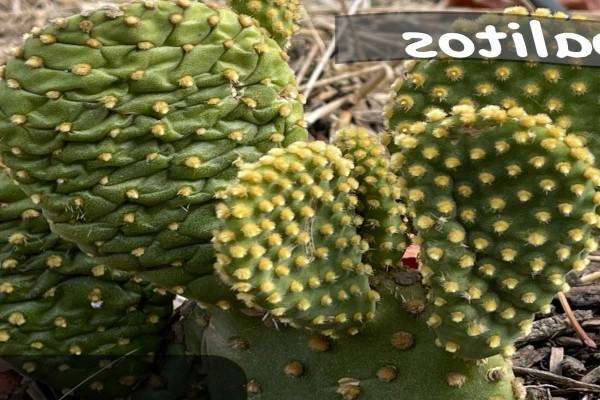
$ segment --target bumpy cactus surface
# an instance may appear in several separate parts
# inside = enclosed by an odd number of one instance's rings
[[[594,249],[600,220],[596,214],[598,171],[592,167],[600,154],[598,136],[595,132],[598,114],[592,111],[597,93],[597,68],[496,60],[442,60],[407,63],[407,75],[395,82],[386,114],[389,131],[384,139],[392,155],[393,165],[402,167],[411,184],[407,195],[413,207],[412,215],[425,247],[431,250],[423,256],[433,275],[431,301],[438,304],[441,313],[434,314],[430,322],[450,350],[472,357],[490,354],[492,346],[500,349],[519,335],[518,327],[527,332],[531,313],[546,310],[554,292],[568,289],[563,278],[565,272],[572,268],[580,270],[586,266],[586,252]],[[465,277],[476,277],[485,289],[474,301]],[[503,19],[531,15],[522,6],[506,9]],[[568,18],[564,13],[551,14],[546,8],[530,13],[533,18]],[[449,270],[454,259],[467,252],[472,254],[461,262],[466,269],[462,272]],[[452,316],[453,307],[468,300],[471,313],[459,310]],[[533,130],[515,123],[515,118],[521,121],[536,120]],[[471,26],[478,29],[489,16],[485,16]],[[506,111],[511,122],[507,125],[497,117],[505,118]],[[492,135],[480,135],[482,124]],[[453,110],[464,115],[445,118]],[[543,228],[545,235],[536,237],[537,228]],[[450,148],[454,142],[463,144],[461,148]],[[481,108],[480,114],[474,113],[470,107]],[[452,121],[457,121],[457,129],[450,128]],[[525,140],[522,131],[532,136]],[[494,297],[484,296],[492,290]],[[540,112],[549,116],[536,116]],[[440,231],[440,224],[447,227]]]
[[[241,14],[249,15],[256,19],[264,30],[283,48],[288,47],[291,36],[299,30],[297,23],[301,16],[301,5],[299,0],[232,0],[231,3],[232,8]]]
[[[39,203],[55,232],[88,253],[102,258],[108,267],[149,272],[146,278],[181,294],[193,279],[212,272],[212,231],[220,224],[214,216],[213,193],[235,176],[235,163],[254,159],[271,147],[284,145],[306,135],[293,75],[279,46],[263,34],[250,17],[188,0],[166,1],[145,1],[58,20],[43,29],[34,29],[31,36],[4,69],[0,89],[0,131],[2,156],[12,175],[34,202]]]
[[[378,137],[364,128],[350,127],[338,131],[333,139],[333,144],[341,150],[344,156],[356,165],[350,174],[360,183],[357,190],[359,199],[357,211],[364,220],[359,230],[360,235],[369,243],[370,247],[366,258],[374,268],[383,268],[401,265],[401,255],[407,247],[408,242],[407,233],[408,229],[403,219],[406,212],[405,205],[399,201],[404,185],[390,168],[390,160],[385,148]]]
[[[354,334],[363,323],[373,317],[374,305],[380,296],[369,288],[368,277],[373,268],[361,261],[369,246],[356,231],[363,219],[354,212],[359,200],[353,193],[360,185],[351,175],[353,164],[335,147],[318,141],[309,143],[297,142],[284,149],[274,149],[255,163],[244,166],[239,173],[239,184],[231,186],[227,191],[225,202],[216,209],[225,222],[224,229],[215,234],[215,245],[218,252],[217,272],[248,306],[264,309],[297,325],[306,325],[321,329],[325,334],[336,335],[336,331],[341,330]]]
[[[0,174],[0,355],[28,374],[50,384],[60,390],[73,388],[118,356],[132,353],[132,357],[106,371],[79,388],[78,392],[89,398],[110,398],[124,396],[134,384],[145,376],[153,358],[146,360],[140,356],[157,351],[163,340],[162,335],[172,309],[171,296],[154,292],[150,285],[131,282],[127,277],[120,277],[80,252],[75,246],[62,240],[50,232],[47,224],[38,208],[12,181],[5,173]]]
[[[498,62],[498,68],[481,68],[482,61],[438,61],[414,65],[405,84],[395,84],[394,104],[388,111],[390,157],[377,136],[359,127],[341,130],[330,143],[301,141],[306,138],[301,102],[285,51],[300,11],[297,0],[233,0],[233,11],[186,0],[147,0],[59,20],[44,28],[36,28],[0,74],[0,155],[12,180],[0,175],[0,355],[10,357],[22,370],[62,390],[83,382],[80,391],[86,399],[124,396],[148,374],[151,358],[126,360],[87,380],[91,368],[105,368],[109,362],[81,357],[87,355],[108,357],[164,351],[163,329],[171,313],[171,290],[204,302],[185,323],[186,352],[224,356],[242,365],[251,380],[245,386],[252,399],[385,399],[395,397],[500,400],[522,399],[523,390],[498,352],[509,355],[515,337],[529,330],[533,312],[546,311],[554,293],[565,288],[564,272],[585,267],[585,253],[596,248],[591,231],[598,222],[596,207],[600,200],[594,186],[600,179],[589,134],[595,115],[577,121],[573,100],[585,99],[595,83],[588,71],[571,81],[569,68]],[[403,288],[397,267],[407,243],[407,210],[422,243],[427,299],[420,284]],[[132,398],[159,398],[186,374],[176,374],[182,360],[170,360],[163,372],[168,381],[141,389]],[[55,356],[43,365],[28,357]],[[488,105],[478,110],[470,105],[478,102]]]
[[[563,275],[571,269],[585,268],[587,252],[596,248],[596,242],[591,233],[596,217],[595,207],[600,201],[591,178],[600,174],[593,166],[593,156],[579,138],[554,125],[547,115],[530,116],[520,108],[504,110],[497,106],[488,106],[476,111],[472,106],[454,106],[451,116],[437,108],[427,113],[428,121],[414,123],[409,128],[410,133],[396,135],[395,142],[405,150],[398,154],[403,163],[401,170],[407,181],[407,196],[416,228],[423,243],[424,271],[431,287],[429,297],[436,308],[427,321],[436,331],[446,350],[468,358],[482,358],[503,350],[510,356],[511,344],[518,336],[530,332],[533,312],[550,312],[550,302],[555,294],[566,286]]]
[[[498,105],[504,108],[521,107],[531,114],[545,113],[552,117],[556,125],[571,132],[583,135],[590,143],[590,149],[598,158],[600,154],[600,142],[594,133],[599,122],[598,114],[595,110],[596,99],[600,91],[597,68],[572,65],[563,65],[518,61],[460,59],[440,59],[431,61],[408,62],[407,76],[396,81],[392,89],[392,98],[386,109],[386,117],[390,130],[398,132],[405,131],[411,122],[422,120],[426,112],[434,106],[448,112],[456,104],[470,104],[477,108],[489,105]],[[550,18],[565,19],[569,16],[561,12],[553,14],[548,9],[538,9],[530,14],[524,7],[512,7],[505,10],[505,15],[497,18],[495,22],[502,26],[498,21],[508,22],[511,17],[530,16],[537,19]],[[480,21],[471,21],[473,31],[482,30],[489,15],[484,15]],[[389,143],[392,152],[396,145]]]
[[[223,356],[236,362],[245,370],[248,380],[246,387],[250,399],[344,399],[348,400],[361,399],[369,400],[399,398],[416,399],[505,400],[522,398],[524,390],[514,379],[509,365],[501,357],[494,357],[480,363],[461,360],[443,351],[433,344],[433,335],[417,313],[423,310],[425,300],[420,286],[401,287],[382,277],[378,287],[383,296],[375,319],[358,335],[333,341],[325,337],[276,325],[273,320],[250,315],[233,307],[228,310],[213,308],[203,311],[199,310],[187,320],[187,331],[203,331],[201,349],[197,341],[188,344],[188,349],[210,355]]]

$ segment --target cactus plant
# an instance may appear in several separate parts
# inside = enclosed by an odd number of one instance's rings
[[[592,153],[577,137],[554,125],[549,117],[543,114],[529,116],[521,107],[505,110],[498,106],[487,106],[478,110],[466,105],[454,106],[450,116],[440,109],[432,109],[427,114],[428,120],[411,124],[408,134],[399,134],[394,140],[404,150],[398,154],[402,173],[406,180],[410,212],[423,245],[424,272],[430,286],[429,298],[436,307],[427,321],[435,330],[446,350],[468,358],[478,359],[503,351],[510,355],[512,342],[523,333],[530,333],[533,312],[551,312],[550,302],[557,292],[568,288],[563,276],[571,269],[585,268],[587,252],[597,248],[596,240],[591,234],[600,198],[595,192],[593,182],[600,174],[594,166]]]
[[[297,23],[301,16],[301,5],[299,0],[231,0],[231,7],[239,13],[251,16],[257,20],[262,28],[283,48],[287,48],[290,44],[290,37],[300,29]]]
[[[356,164],[351,174],[358,182],[359,186],[357,190],[359,198],[357,212],[365,220],[359,230],[360,235],[367,240],[370,246],[366,259],[374,268],[400,266],[402,260],[398,255],[403,253],[408,243],[408,228],[403,218],[406,213],[406,206],[400,201],[403,185],[390,167],[390,161],[385,148],[378,137],[364,128],[356,127],[348,127],[338,131],[333,139],[333,144],[341,150],[344,156]]]
[[[163,287],[183,294],[188,283],[212,272],[211,232],[220,223],[214,216],[213,194],[234,176],[237,162],[252,160],[270,148],[284,145],[305,136],[301,104],[284,51],[261,32],[250,17],[188,0],[147,0],[113,9],[104,9],[65,19],[58,19],[44,29],[36,28],[3,70],[0,86],[0,140],[3,160],[13,177],[34,202],[39,203],[55,234],[75,243],[85,252],[101,258],[109,268],[133,271]]]
[[[469,104],[477,108],[489,105],[498,105],[504,108],[521,107],[530,114],[547,113],[559,127],[584,136],[597,159],[600,148],[599,136],[594,134],[599,118],[595,111],[596,97],[599,91],[597,75],[597,68],[521,61],[458,59],[448,58],[424,61],[407,61],[406,77],[399,78],[392,87],[391,99],[385,110],[388,127],[391,132],[405,131],[412,122],[423,120],[426,112],[433,107],[449,112],[454,105]],[[504,16],[498,16],[493,20],[497,26],[503,26],[513,18],[528,16],[535,19],[552,18],[563,20],[569,17],[560,11],[553,14],[547,9],[542,8],[529,13],[525,7],[507,7]],[[489,15],[484,15],[478,20],[471,21],[471,30],[476,31],[483,27]],[[398,151],[392,139],[388,136],[390,152]],[[583,29],[590,29],[583,24]],[[572,16],[577,19],[582,17]]]
[[[568,68],[546,69],[538,78],[535,66],[505,62],[494,71],[500,89],[478,81],[481,63],[439,61],[414,65],[406,85],[395,84],[394,105],[388,109],[390,158],[377,135],[356,126],[339,131],[331,143],[301,141],[306,138],[301,102],[285,51],[300,11],[297,0],[233,0],[233,11],[186,0],[147,0],[54,21],[49,27],[35,29],[0,74],[0,155],[12,180],[0,176],[0,277],[0,355],[11,357],[22,369],[60,389],[84,382],[79,391],[85,398],[160,397],[181,377],[173,376],[182,362],[169,360],[163,373],[173,382],[132,392],[132,386],[148,375],[152,358],[128,358],[91,380],[85,376],[98,362],[80,355],[110,357],[161,351],[163,329],[172,309],[167,289],[203,302],[185,321],[186,347],[169,345],[169,351],[224,356],[240,364],[251,378],[245,386],[251,398],[385,399],[395,397],[501,400],[523,399],[523,390],[498,352],[508,356],[515,337],[530,328],[532,312],[546,311],[554,293],[563,288],[566,269],[584,267],[586,252],[595,249],[591,228],[598,223],[595,188],[600,173],[593,165],[593,140],[587,135],[594,117],[573,122],[569,101],[593,88],[591,71],[571,83]],[[399,274],[411,274],[396,268],[408,241],[407,210],[423,246],[427,286],[399,286]],[[478,99],[497,101],[502,107],[488,105],[476,111],[457,86],[472,87]],[[536,114],[540,93],[557,95],[551,117]],[[518,76],[524,83],[521,92],[507,99],[514,86],[507,81]],[[427,75],[442,69],[455,88]],[[22,358],[56,356],[45,366]],[[431,371],[431,379],[423,386],[423,369]],[[202,367],[211,366],[210,358],[201,358]]]
[[[152,358],[146,360],[143,355],[156,352],[163,341],[161,336],[172,311],[172,297],[163,293],[156,293],[149,285],[131,282],[127,275],[112,272],[51,232],[38,207],[2,171],[0,180],[0,355],[29,375],[48,383],[59,389],[72,389],[109,362],[132,351],[133,355],[81,386],[77,392],[90,398],[107,398],[120,397],[131,391],[131,385],[142,379],[151,365]]]
[[[420,399],[442,399],[499,400],[523,399],[524,390],[518,381],[514,380],[510,366],[499,355],[481,362],[465,361],[454,357],[435,346],[429,329],[417,313],[423,310],[425,300],[421,286],[399,286],[387,277],[379,277],[377,288],[383,295],[375,319],[358,335],[332,341],[326,337],[280,326],[275,319],[265,318],[234,307],[225,310],[215,307],[204,310],[198,309],[186,320],[186,332],[202,332],[201,340],[195,339],[187,341],[188,350],[208,355],[226,357],[241,366],[247,374],[246,388],[249,399],[327,399],[366,400],[399,398]]]
[[[591,167],[600,149],[595,131],[597,113],[591,112],[596,92],[596,68],[514,61],[441,59],[406,63],[407,75],[394,83],[390,102],[385,111],[389,130],[384,139],[391,153],[394,167],[402,167],[414,186],[407,194],[413,206],[412,215],[425,247],[434,248],[442,241],[449,261],[463,251],[447,237],[439,236],[450,232],[435,232],[429,228],[430,223],[437,227],[436,216],[448,219],[432,202],[432,188],[436,188],[435,202],[447,196],[457,208],[450,212],[456,228],[469,237],[474,234],[482,235],[479,241],[489,240],[493,257],[469,243],[468,251],[473,251],[473,266],[464,266],[469,272],[451,272],[446,260],[433,260],[425,251],[426,263],[432,267],[432,301],[437,303],[446,315],[435,314],[431,322],[451,349],[474,357],[491,353],[490,344],[501,346],[510,344],[521,328],[527,331],[532,313],[540,309],[546,312],[553,293],[569,287],[562,285],[564,273],[570,268],[581,269],[587,265],[586,252],[594,249],[600,220],[593,210],[597,201],[593,188],[599,184],[597,170]],[[506,161],[495,158],[503,151],[502,146],[495,148],[483,137],[472,135],[467,125],[481,123],[482,118],[493,124],[494,116],[516,111],[533,116],[520,115],[520,119],[536,119],[540,124],[553,123],[551,127],[537,127],[533,143],[547,144],[555,141],[564,153],[552,155],[553,164],[560,164],[557,170],[548,171],[550,164],[531,170],[533,164],[514,159],[514,149],[502,156]],[[486,289],[494,281],[493,291],[500,297],[478,308],[468,306],[471,316],[458,323],[446,323],[453,318],[448,312],[456,305],[470,299],[470,295],[446,303],[449,291],[442,286],[455,282],[462,287],[455,294],[464,293],[465,277],[475,274]],[[551,235],[545,246],[562,244],[556,255],[537,249],[516,249],[513,234],[540,225],[547,216],[547,230],[557,227],[562,236]],[[462,117],[453,116],[447,121],[424,121],[433,118],[443,118],[454,110],[470,110],[456,130],[448,129],[448,134],[463,144],[461,149],[451,149],[436,138],[447,130],[442,126],[435,134],[431,129]],[[488,183],[501,195],[486,199],[476,192],[470,197],[468,184],[485,185],[477,175],[484,166],[493,171],[491,176],[503,178]],[[427,169],[424,173],[437,172],[449,178],[449,186],[444,187],[435,182],[425,185],[410,171],[407,156],[413,164],[418,159]],[[478,318],[497,313],[495,307],[510,310],[490,325],[509,329],[491,341],[491,330],[482,335],[464,337],[470,322],[473,335],[481,328],[490,326],[488,317],[483,318],[480,326]],[[530,14],[523,6],[506,9],[503,20],[516,16],[567,19],[564,13],[538,9]],[[532,276],[522,276],[527,284],[513,290],[502,284],[502,280],[511,279],[505,272],[524,274],[530,269]],[[511,201],[501,210],[502,198],[513,191],[518,197],[519,211],[511,208]],[[501,219],[506,216],[523,220],[523,206],[532,211],[533,218],[523,224]],[[570,146],[575,155],[585,158],[576,162],[586,169],[569,169],[574,158],[564,151]],[[509,134],[503,122],[495,121],[501,126],[486,128],[493,132]],[[562,182],[554,189],[538,185]],[[494,272],[494,263],[502,264],[502,273]],[[485,117],[474,112],[469,107],[480,107]],[[445,157],[452,161],[447,166],[439,163]],[[562,132],[557,139],[543,136]],[[419,199],[420,194],[430,195],[428,200]],[[488,16],[484,16],[474,24],[483,23]],[[420,152],[405,147],[416,145]],[[530,259],[535,252],[543,257]],[[541,259],[554,260],[546,265]],[[506,288],[513,294],[506,297]],[[534,116],[546,112],[549,116]],[[504,163],[507,170],[499,170]],[[477,169],[468,173],[468,167]],[[535,195],[530,201],[527,194]],[[495,276],[503,276],[499,282]]]

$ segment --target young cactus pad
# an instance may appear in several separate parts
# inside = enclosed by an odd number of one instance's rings
[[[421,241],[425,276],[430,287],[429,298],[435,307],[428,320],[446,350],[466,358],[479,359],[502,351],[509,356],[512,343],[517,337],[530,331],[533,312],[550,312],[550,303],[557,292],[568,289],[563,276],[571,269],[580,270],[586,266],[587,252],[596,249],[596,241],[591,234],[600,197],[593,187],[600,173],[593,165],[593,157],[580,138],[555,125],[547,115],[527,115],[521,107],[504,110],[497,106],[487,106],[476,111],[471,105],[454,106],[450,115],[437,108],[427,113],[427,121],[413,123],[406,134],[398,134],[393,140],[403,149],[396,159],[402,163],[401,171],[407,182],[407,195],[410,212]]]
[[[202,340],[186,340],[188,351],[215,356],[221,356],[233,361],[245,370],[248,381],[246,387],[249,400],[308,399],[337,400],[445,399],[452,400],[510,400],[523,399],[524,390],[518,381],[514,381],[510,365],[498,356],[479,362],[466,361],[452,356],[434,345],[433,334],[418,316],[406,311],[415,309],[414,304],[424,305],[420,286],[403,287],[386,280],[380,289],[382,296],[375,319],[358,335],[333,341],[321,336],[311,336],[309,332],[273,325],[270,319],[265,321],[233,307],[226,311],[216,308],[195,311],[186,321],[186,332],[202,331]],[[210,375],[210,359],[208,369]]]
[[[131,352],[135,354],[117,366],[104,372],[80,387],[77,393],[93,398],[105,399],[123,396],[131,390],[131,386],[146,373],[152,360],[144,360],[141,355],[156,352],[163,340],[161,336],[171,314],[173,297],[155,292],[149,285],[130,282],[128,278],[113,274],[103,266],[79,252],[75,246],[63,241],[50,231],[39,209],[12,181],[7,175],[0,172],[0,355],[28,375],[41,380],[59,390],[73,388],[101,368],[103,362]]]
[[[224,228],[216,233],[214,241],[217,252],[216,271],[249,307],[262,309],[295,325],[312,327],[330,336],[336,336],[340,330],[354,335],[366,321],[372,318],[375,305],[380,296],[370,288],[368,278],[372,271],[371,266],[362,262],[362,257],[369,247],[356,230],[364,220],[354,212],[359,200],[353,193],[360,185],[351,175],[353,166],[351,161],[343,157],[338,147],[318,142],[297,142],[284,149],[274,149],[255,163],[242,167],[238,175],[239,183],[229,187],[224,196],[224,202],[217,207],[217,212],[224,222]]]
[[[151,272],[147,278],[170,278],[159,285],[184,294],[185,285],[195,278],[212,272],[213,253],[210,239],[219,222],[214,215],[213,193],[235,176],[235,163],[255,159],[267,150],[305,137],[302,109],[287,56],[273,40],[267,38],[250,17],[189,0],[148,0],[55,21],[45,28],[36,28],[2,71],[0,86],[0,146],[4,162],[29,197],[40,204],[55,233],[79,246],[84,252],[103,257],[108,267]]]
[[[291,36],[299,30],[297,23],[301,16],[301,4],[299,0],[231,0],[231,7],[241,14],[245,14],[255,18],[271,37],[283,48],[289,47]]]
[[[390,168],[390,161],[385,148],[376,135],[366,129],[358,127],[350,127],[338,131],[333,139],[333,144],[342,150],[344,157],[354,162],[355,166],[351,174],[359,183],[358,192],[359,202],[357,208],[358,213],[365,219],[358,233],[369,243],[370,248],[366,255],[367,260],[374,268],[385,268],[395,266],[401,266],[401,256],[407,247],[409,240],[407,236],[407,227],[403,219],[406,212],[406,207],[399,199],[404,185]]]

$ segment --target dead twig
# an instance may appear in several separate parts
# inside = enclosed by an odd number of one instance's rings
[[[580,381],[584,383],[589,383],[593,384],[598,381],[600,380],[600,367],[596,367],[581,378]]]
[[[518,339],[516,342],[517,347],[520,347],[530,343],[544,341],[548,339],[566,334],[572,331],[572,327],[569,323],[568,318],[564,315],[555,315],[535,321],[534,320],[532,332],[528,336]],[[592,319],[594,315],[592,310],[576,310],[575,314],[578,320],[587,320]]]
[[[340,74],[335,76],[330,77],[321,79],[314,83],[313,88],[318,88],[324,86],[344,80],[360,76],[374,72],[379,70],[385,68],[382,64],[377,64],[377,65],[366,67],[365,68]],[[306,87],[306,85],[301,85],[299,90],[304,90]]]
[[[580,281],[585,284],[594,282],[600,280],[600,271],[595,271],[597,272],[590,273],[585,275],[580,278]]]
[[[394,68],[403,61],[398,60],[390,63],[383,63],[383,70],[381,70],[359,90],[353,97],[351,101],[356,105],[358,102],[366,97],[381,84],[384,80],[393,78],[394,72]]]
[[[309,53],[303,63],[297,74],[297,83],[300,84],[304,79],[304,78],[308,72],[311,65],[319,49],[317,46],[312,46],[312,47]]]
[[[580,389],[594,393],[600,393],[600,385],[581,382],[577,380],[554,374],[550,372],[540,370],[531,368],[519,367],[514,366],[513,371],[518,375],[530,375],[546,382],[551,382],[562,387],[567,388]]]
[[[588,284],[577,286],[570,287],[571,289],[566,295],[572,308],[578,309],[582,309],[594,307],[600,304],[600,285],[596,284]]]
[[[317,49],[320,50],[321,54],[325,54],[327,50],[326,46],[323,40],[319,34],[317,30],[311,17],[306,9],[304,9],[305,21],[309,29],[310,33],[314,40],[317,45]]]
[[[596,349],[597,347],[596,343],[588,336],[584,329],[580,325],[571,308],[567,298],[563,292],[559,292],[558,297],[559,300],[571,325],[575,331],[577,335],[588,348]]]
[[[335,49],[335,45],[336,41],[334,36],[331,40],[327,49],[323,56],[311,75],[307,84],[304,94],[305,98],[309,98],[310,95],[317,80],[322,73],[325,67],[328,63]],[[354,0],[349,9],[348,12],[349,15],[355,14],[361,4],[364,0]]]
[[[332,113],[351,100],[354,94],[348,94],[324,105],[317,109],[312,111],[306,115],[306,120],[309,126],[311,125],[324,116]]]
[[[549,366],[548,368],[550,372],[558,375],[562,375],[562,366],[564,359],[565,354],[564,353],[564,347],[552,347],[550,355]]]

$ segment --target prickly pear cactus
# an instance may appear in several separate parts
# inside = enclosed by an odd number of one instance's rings
[[[385,148],[378,137],[373,133],[364,128],[356,127],[348,127],[337,132],[332,143],[341,150],[344,156],[353,162],[355,166],[351,174],[360,184],[357,190],[359,199],[357,213],[365,219],[358,232],[369,243],[370,248],[366,255],[367,261],[375,268],[401,267],[401,256],[407,247],[409,240],[407,235],[408,229],[403,219],[406,213],[406,207],[400,200],[402,189],[404,184],[390,168],[390,161]]]
[[[528,115],[521,107],[505,110],[498,106],[487,106],[478,110],[466,105],[454,106],[450,115],[439,109],[429,110],[426,121],[410,124],[408,133],[395,136],[395,143],[403,149],[397,156],[402,175],[406,178],[409,208],[421,241],[425,276],[431,288],[428,297],[435,307],[428,320],[446,351],[468,358],[477,359],[501,352],[510,356],[513,340],[530,331],[533,312],[550,312],[550,303],[556,292],[569,289],[563,277],[570,269],[581,270],[587,265],[586,254],[598,246],[591,232],[596,220],[596,207],[600,199],[593,187],[600,173],[593,165],[593,156],[583,140],[555,125],[546,114]]]
[[[247,376],[246,390],[250,399],[347,399],[383,400],[402,398],[413,399],[500,400],[523,399],[524,390],[518,381],[514,381],[510,366],[499,356],[476,362],[460,360],[433,345],[432,334],[416,312],[423,310],[424,302],[420,286],[402,287],[384,279],[378,289],[383,294],[376,318],[358,335],[333,341],[323,336],[311,336],[307,331],[295,330],[277,324],[276,319],[266,319],[235,307],[225,310],[214,308],[198,310],[187,319],[186,326],[188,332],[202,331],[201,339],[187,340],[187,349],[209,355],[225,357],[235,362],[243,368]]]
[[[151,364],[153,358],[146,359],[141,356],[157,351],[163,339],[161,335],[171,314],[173,297],[155,292],[146,284],[137,284],[110,272],[101,264],[79,252],[75,246],[60,239],[50,231],[38,207],[2,171],[0,180],[0,355],[25,373],[49,384],[58,390],[68,390],[85,381],[76,392],[89,398],[105,399],[125,396],[134,384],[143,378]],[[131,353],[130,357],[91,379],[85,380],[119,357]]]
[[[0,148],[5,165],[32,201],[40,205],[54,232],[77,245],[85,252],[101,258],[109,268],[137,271],[156,284],[183,294],[190,281],[212,272],[213,253],[210,239],[219,222],[214,215],[213,194],[235,176],[236,163],[255,159],[269,149],[303,138],[306,134],[293,74],[286,62],[287,55],[257,27],[250,17],[188,0],[147,0],[112,9],[105,9],[56,21],[44,28],[36,28],[2,71],[0,86]]]
[[[368,279],[373,267],[361,261],[369,246],[356,231],[364,219],[354,212],[359,199],[352,193],[360,187],[358,181],[351,176],[353,165],[351,161],[343,157],[338,147],[317,142],[296,142],[285,149],[274,149],[255,163],[243,166],[238,175],[239,183],[229,187],[224,196],[224,202],[217,207],[218,214],[224,221],[224,228],[217,232],[214,239],[217,256],[216,270],[224,282],[228,284],[248,306],[266,310],[271,314],[295,325],[312,327],[329,336],[336,336],[341,331],[355,335],[364,322],[372,319],[375,305],[379,298],[377,292],[370,289]]]
[[[454,105],[469,104],[478,108],[488,105],[499,105],[506,109],[513,107],[521,107],[531,114],[545,113],[552,117],[556,125],[571,132],[584,135],[590,143],[590,149],[599,159],[600,153],[600,143],[595,132],[600,120],[595,108],[599,91],[599,68],[529,62],[496,60],[449,59],[423,61],[409,61],[407,65],[407,76],[399,79],[393,84],[391,100],[386,108],[386,116],[390,132],[404,132],[412,122],[423,120],[425,112],[434,107],[449,112]],[[546,18],[565,19],[569,17],[561,12],[553,14],[547,9],[538,9],[530,14],[524,7],[512,7],[505,10],[504,21],[511,16],[528,16],[539,19]],[[389,137],[390,151],[395,152],[397,148]],[[476,28],[485,26],[483,15],[481,23],[475,21]]]
[[[283,48],[289,47],[291,36],[299,30],[297,23],[301,16],[301,4],[299,0],[232,0],[231,3],[232,8],[241,14],[249,15],[257,20],[262,28]]]

